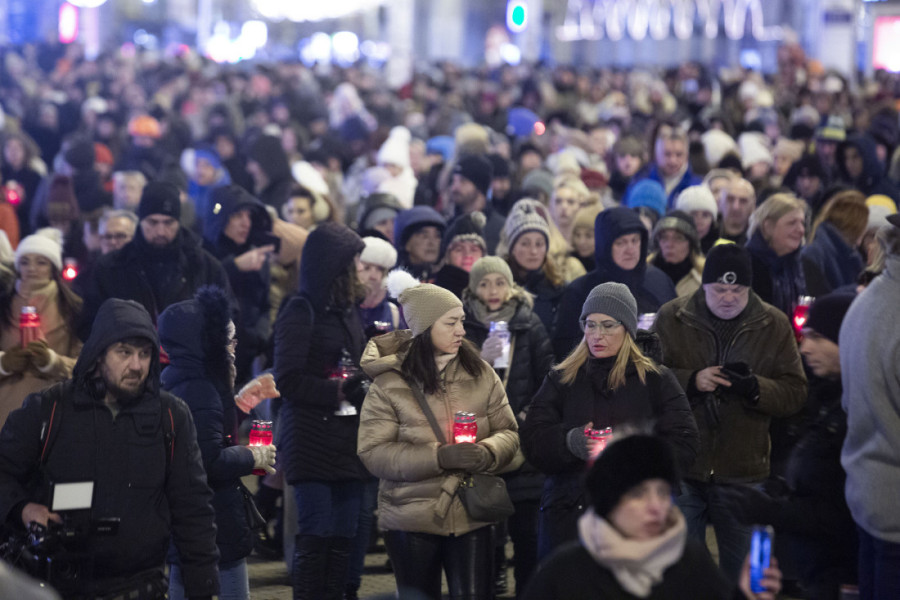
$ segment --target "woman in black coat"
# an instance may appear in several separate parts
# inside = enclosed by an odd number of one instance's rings
[[[491,322],[507,321],[510,340],[508,367],[495,367],[505,385],[508,401],[521,428],[533,396],[552,366],[553,355],[548,334],[541,321],[532,309],[533,302],[530,294],[514,283],[509,267],[500,257],[487,257],[479,259],[471,268],[469,285],[463,292],[466,337],[481,349],[483,359],[495,365],[503,350],[498,338],[489,336]],[[504,476],[510,496],[517,512],[507,520],[509,534],[514,544],[514,565],[517,593],[521,594],[525,583],[537,566],[537,530],[539,503],[544,480],[543,474],[527,462],[517,470]],[[504,545],[499,545],[499,567],[505,562]]]
[[[307,238],[301,263],[299,291],[281,309],[274,328],[274,374],[284,401],[280,410],[277,439],[284,461],[286,481],[293,486],[297,503],[298,525],[293,561],[294,598],[316,600],[342,597],[348,573],[351,540],[356,533],[364,469],[357,458],[356,445],[360,407],[365,396],[364,375],[357,370],[365,338],[356,304],[366,293],[357,276],[355,259],[365,247],[362,240],[346,226],[328,221],[318,226]]]
[[[191,411],[208,483],[214,492],[213,507],[216,512],[216,541],[219,551],[219,572],[222,597],[250,599],[246,559],[251,552],[254,544],[253,524],[248,523],[244,502],[244,489],[240,478],[251,474],[253,468],[262,468],[274,473],[275,446],[242,447],[237,445],[237,412],[233,390],[234,326],[230,321],[229,301],[224,291],[217,287],[203,287],[195,298],[172,305],[161,314],[158,324],[161,344],[169,356],[170,363],[160,377],[163,388],[186,402]],[[171,565],[169,598],[184,599],[184,593],[178,557],[173,550],[170,554]]]
[[[634,340],[637,329],[637,303],[625,284],[610,282],[596,286],[584,302],[580,318],[584,334],[581,341],[565,360],[552,370],[535,396],[520,434],[526,458],[547,475],[542,498],[539,534],[539,552],[542,559],[561,543],[577,539],[576,521],[586,504],[582,476],[586,464],[594,453],[602,447],[590,432],[612,427],[613,433],[623,427],[652,424],[654,433],[672,443],[680,468],[685,471],[692,464],[699,449],[699,436],[697,426],[685,395],[672,373],[643,354]]]

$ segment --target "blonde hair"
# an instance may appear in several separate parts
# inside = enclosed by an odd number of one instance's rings
[[[615,363],[608,377],[609,390],[614,390],[625,385],[627,368],[630,362],[634,364],[639,378],[642,384],[646,384],[646,378],[647,372],[660,373],[659,368],[653,360],[643,354],[631,335],[626,334],[622,345],[618,352]],[[561,382],[567,385],[573,383],[578,372],[591,355],[586,342],[583,338],[573,351],[561,362],[553,367],[554,370],[562,373]]]
[[[752,237],[757,229],[762,227],[765,222],[776,222],[787,214],[799,209],[805,214],[807,203],[791,193],[776,193],[771,196],[757,208],[755,210],[750,217],[747,235],[748,239]],[[765,238],[764,231],[762,236]]]
[[[579,203],[591,200],[591,196],[590,191],[581,179],[573,175],[567,174],[556,178],[553,189],[553,197],[559,189],[571,189],[576,195]]]

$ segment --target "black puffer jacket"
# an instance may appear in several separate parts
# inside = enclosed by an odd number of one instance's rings
[[[568,286],[557,311],[553,339],[554,351],[558,359],[562,359],[575,347],[582,335],[578,322],[583,303],[592,289],[600,284],[611,281],[626,284],[637,301],[639,314],[656,312],[662,304],[676,297],[675,287],[670,278],[659,269],[647,263],[648,243],[648,231],[635,212],[628,208],[619,207],[605,211],[599,215],[595,223],[595,270],[575,280]],[[638,232],[641,237],[641,251],[637,266],[628,272],[614,263],[612,256],[612,247],[617,237]]]
[[[344,349],[357,366],[365,343],[363,328],[356,307],[349,303],[344,307],[336,305],[331,298],[331,289],[335,279],[351,265],[354,257],[365,246],[359,236],[343,225],[327,222],[318,226],[307,239],[301,264],[299,293],[288,300],[280,312],[274,328],[274,375],[283,399],[277,444],[284,461],[288,483],[310,480],[336,481],[360,478],[363,472],[356,453],[356,445],[359,416],[335,416],[341,399],[341,381],[330,378],[337,368]]]
[[[557,312],[561,301],[567,288],[566,285],[554,286],[547,278],[542,268],[535,271],[527,272],[523,275],[516,274],[516,283],[520,285],[534,297],[534,303],[533,312],[538,316],[552,340]]]
[[[592,422],[595,428],[612,427],[614,432],[623,425],[651,425],[654,432],[671,443],[681,472],[687,472],[697,455],[700,445],[698,429],[686,397],[671,371],[661,365],[659,374],[647,373],[647,384],[641,383],[636,369],[632,364],[627,368],[625,385],[613,391],[608,390],[608,375],[615,361],[615,357],[600,359],[589,358],[579,370],[572,384],[562,384],[560,371],[551,371],[533,399],[528,415],[520,430],[523,451],[527,459],[539,469],[548,475],[542,499],[542,511],[549,524],[547,531],[550,547],[576,538],[576,520],[587,504],[582,479],[587,464],[568,449],[566,437],[570,430]]]
[[[160,378],[163,388],[186,402],[193,417],[208,482],[214,493],[212,504],[216,512],[216,541],[220,554],[220,562],[225,563],[244,558],[252,552],[254,539],[244,509],[240,478],[251,474],[254,462],[252,453],[236,444],[238,419],[228,367],[226,326],[230,318],[228,301],[221,290],[209,288],[200,291],[197,299],[171,305],[159,318],[160,342],[171,360]]]
[[[515,314],[508,324],[511,337],[511,364],[508,375],[505,371],[498,373],[504,382],[508,401],[520,428],[525,418],[533,397],[553,363],[553,356],[549,338],[542,324],[527,302],[520,301]],[[527,462],[513,474],[506,476],[508,490],[512,499],[516,501],[540,498],[544,476]],[[476,319],[470,307],[472,302],[478,301],[468,296],[465,301],[466,317],[464,324],[467,338],[481,348],[489,332],[489,324],[484,324]]]
[[[10,525],[21,524],[21,508],[27,500],[47,504],[50,490],[45,486],[31,487],[24,482],[38,481],[36,470],[42,449],[42,397],[57,401],[56,434],[45,467],[46,481],[94,481],[92,518],[120,518],[118,530],[113,535],[93,537],[89,546],[99,577],[115,577],[163,567],[170,539],[183,559],[185,588],[188,596],[209,596],[218,592],[214,513],[210,505],[212,494],[207,484],[191,414],[184,402],[159,389],[159,344],[155,328],[145,310],[136,303],[112,298],[101,307],[97,322],[74,367],[73,378],[27,398],[22,408],[12,413],[0,433],[0,520]],[[136,399],[120,403],[116,418],[102,400],[95,374],[98,360],[112,344],[132,338],[142,338],[151,341],[153,350],[144,393]],[[174,444],[167,445],[163,420],[170,418],[174,425]],[[166,453],[171,448],[172,458],[167,462]]]

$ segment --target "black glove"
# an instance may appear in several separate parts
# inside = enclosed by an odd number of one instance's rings
[[[759,401],[760,393],[758,380],[748,365],[743,362],[734,362],[723,365],[721,372],[732,384],[727,390],[746,399],[749,404],[756,405]]]
[[[341,392],[344,398],[349,402],[358,410],[360,410],[369,389],[371,381],[365,373],[361,372],[353,375],[342,383]]]
[[[439,447],[437,453],[440,467],[449,470],[454,469],[472,472],[482,472],[491,464],[492,458],[490,451],[485,447],[476,443],[464,442],[453,444],[446,444]]]
[[[771,524],[776,520],[780,507],[778,502],[763,492],[751,487],[735,485],[736,486],[717,486],[716,491],[722,504],[731,512],[735,519],[744,524],[759,524],[764,525]]]

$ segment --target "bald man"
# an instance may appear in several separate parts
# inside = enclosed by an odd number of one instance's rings
[[[719,201],[719,211],[721,218],[720,237],[733,241],[742,247],[747,242],[747,232],[750,216],[756,207],[756,193],[751,183],[747,179],[739,178],[734,180],[720,192]]]

